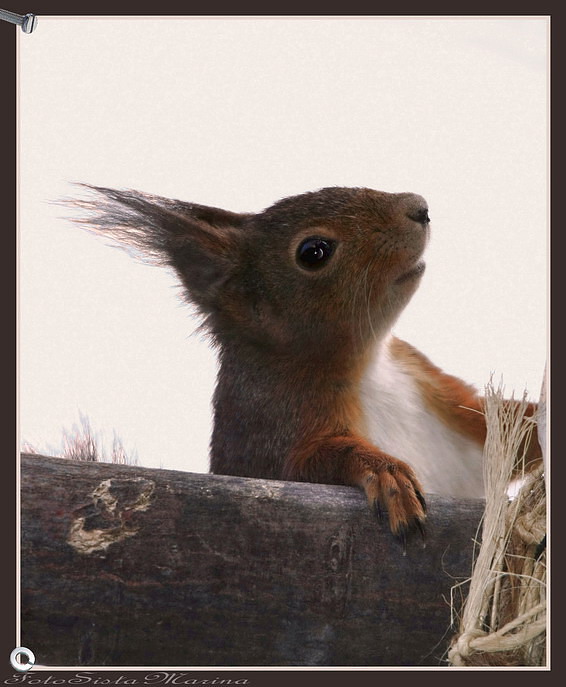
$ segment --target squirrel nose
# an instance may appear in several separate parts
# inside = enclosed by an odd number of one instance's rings
[[[424,225],[428,224],[430,220],[428,213],[428,205],[426,201],[422,196],[412,193],[399,194],[399,199],[401,206],[399,209],[411,220]]]
[[[428,213],[428,207],[424,207],[408,212],[407,215],[408,217],[416,222],[423,224],[426,224],[430,222],[430,219]]]

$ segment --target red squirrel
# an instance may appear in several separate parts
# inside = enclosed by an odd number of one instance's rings
[[[96,198],[74,203],[90,212],[79,221],[90,229],[138,250],[158,263],[173,268],[183,284],[187,300],[196,306],[219,354],[219,369],[214,396],[214,426],[211,440],[210,469],[212,473],[270,479],[353,485],[363,489],[376,512],[387,511],[392,532],[403,538],[412,530],[424,531],[426,507],[423,491],[467,498],[483,496],[482,453],[486,430],[481,398],[472,387],[436,367],[414,347],[390,334],[393,325],[417,288],[426,267],[422,257],[430,235],[428,207],[423,197],[410,193],[386,193],[365,188],[331,187],[286,198],[257,214],[233,212],[129,190],[116,190],[85,185]],[[528,461],[538,456],[535,444],[528,449]]]

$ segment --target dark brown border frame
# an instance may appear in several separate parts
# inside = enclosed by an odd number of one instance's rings
[[[0,82],[3,94],[0,110],[0,124],[2,128],[0,164],[3,213],[2,227],[6,237],[2,258],[2,310],[5,371],[4,376],[4,455],[2,469],[2,525],[0,529],[5,562],[2,567],[2,619],[0,623],[0,684],[27,684],[15,678],[8,659],[17,637],[13,620],[15,607],[16,499],[15,491],[16,475],[17,428],[16,389],[17,381],[16,358],[17,353],[16,336],[17,313],[16,298],[17,261],[16,250],[16,201],[17,197],[16,148],[16,33],[19,28],[0,21],[0,63],[3,75]],[[133,2],[99,0],[78,3],[67,0],[31,0],[27,3],[3,1],[3,8],[22,14],[32,12],[40,16],[131,15],[254,16],[365,16],[550,16],[552,53],[552,117],[554,122],[560,122],[562,76],[560,54],[563,50],[562,4],[553,0],[540,3],[497,3],[477,2],[466,12],[455,12],[459,7],[447,2],[435,2],[434,7],[413,3],[386,7],[360,2],[348,5],[346,15],[336,12],[342,8],[323,3],[300,3],[292,1],[276,7],[257,2],[236,6],[228,2],[214,3],[198,0],[188,3],[177,0],[165,0],[156,6]],[[214,677],[248,678],[251,686],[286,684],[333,684],[353,681],[358,685],[375,685],[375,679],[388,679],[388,673],[376,677],[374,672],[335,672],[317,671],[267,672],[261,671],[230,673],[214,671]],[[550,241],[551,282],[558,295],[552,302],[552,307],[563,311],[560,294],[563,233],[558,226]],[[560,383],[563,365],[556,354],[552,359],[552,384],[550,394],[553,409],[559,414],[563,402]],[[561,204],[563,192],[561,155],[557,153],[552,159],[552,196]],[[115,672],[92,673],[90,683],[109,684],[120,675],[134,679],[147,673]],[[533,681],[529,670],[519,677],[518,670],[511,673],[497,673],[498,683],[511,679],[515,685],[523,679]],[[558,498],[562,466],[556,459],[552,468],[555,502]],[[27,681],[31,678],[71,679],[74,673],[32,673]],[[552,350],[560,352],[560,316],[552,332]],[[553,563],[555,580],[560,580],[561,552],[557,541]],[[562,131],[554,126],[552,136],[553,149],[560,150]],[[561,646],[562,640],[556,617],[553,626],[554,647]],[[558,432],[551,429],[555,457],[560,455]],[[475,680],[484,676],[459,672],[458,681]],[[562,672],[558,666],[549,673],[537,673],[536,680],[551,678],[553,672]],[[556,607],[562,592],[558,583],[552,589]],[[212,679],[213,674],[190,670],[191,676]],[[438,670],[430,678],[438,680]],[[33,34],[25,38],[33,41]]]

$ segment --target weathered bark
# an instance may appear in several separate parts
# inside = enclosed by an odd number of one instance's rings
[[[54,666],[391,666],[442,665],[450,634],[450,587],[470,575],[473,544],[484,503],[428,496],[429,516],[426,549],[417,537],[408,542],[407,552],[369,510],[364,495],[355,488],[197,474],[94,463],[74,463],[67,460],[35,456],[21,456],[21,581],[22,645],[33,650],[39,664]]]

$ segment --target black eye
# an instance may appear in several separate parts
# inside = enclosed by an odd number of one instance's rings
[[[297,252],[297,260],[300,265],[309,269],[316,269],[324,266],[333,253],[335,246],[335,242],[326,239],[316,238],[307,238],[299,246]]]

